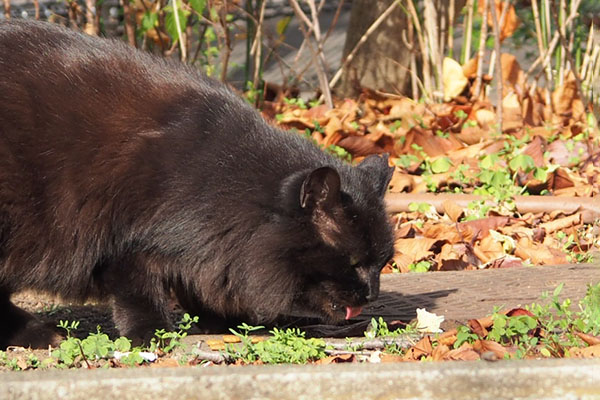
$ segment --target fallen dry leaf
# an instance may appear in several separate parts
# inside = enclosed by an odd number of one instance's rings
[[[486,328],[476,319],[470,319],[467,324],[471,330],[471,331],[477,335],[481,338],[485,338],[487,336],[488,332]]]
[[[589,345],[591,346],[600,345],[600,337],[595,336],[587,334],[580,332],[576,332],[576,335]]]
[[[476,340],[473,344],[473,349],[480,354],[482,354],[489,351],[493,352],[497,359],[502,360],[508,352],[506,348],[500,344],[494,341],[488,340]]]
[[[546,231],[545,232],[549,234],[554,232],[566,230],[566,229],[571,227],[578,226],[582,223],[582,217],[581,213],[575,213],[575,214],[543,223],[538,226]]]
[[[321,364],[325,365],[329,364],[346,363],[356,362],[356,356],[353,354],[340,354],[338,355],[333,355],[325,357],[316,361],[315,360],[315,364]]]
[[[479,354],[475,351],[471,345],[467,343],[463,343],[459,348],[451,350],[444,355],[443,360],[453,360],[470,361],[479,360],[480,358]]]
[[[407,256],[414,262],[421,260],[433,255],[432,247],[440,244],[440,241],[436,239],[426,238],[417,238],[415,239],[399,239],[395,241],[395,247],[396,251],[402,253]]]
[[[431,340],[429,336],[425,336],[418,342],[407,351],[403,358],[406,361],[417,361],[421,359],[421,357],[431,355],[432,351],[433,351],[432,344]]]
[[[463,92],[468,83],[468,80],[463,71],[463,69],[459,63],[453,59],[445,56],[442,66],[442,77],[444,92],[444,100],[448,101],[454,98]]]

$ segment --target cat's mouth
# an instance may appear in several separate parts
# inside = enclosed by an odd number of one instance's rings
[[[345,306],[344,311],[345,309],[345,320],[348,320],[361,314],[363,307],[361,306],[355,306],[357,307],[349,306]],[[339,306],[335,304],[332,305],[332,309],[335,313],[339,310],[341,311],[342,307]]]

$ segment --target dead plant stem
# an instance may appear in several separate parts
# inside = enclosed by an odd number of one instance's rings
[[[5,19],[9,20],[11,17],[11,7],[10,0],[3,0],[4,10],[4,15]]]
[[[487,38],[487,22],[488,0],[483,0],[483,7],[480,11],[483,17],[483,21],[481,27],[480,39],[477,58],[478,59],[476,76],[474,90],[474,99],[478,99],[481,94],[483,85],[482,81],[483,69],[483,61],[485,54],[485,45]]]
[[[495,38],[494,43],[495,53],[497,54],[496,61],[496,74],[495,74],[497,82],[497,106],[496,110],[497,122],[497,129],[498,133],[503,133],[503,84],[500,47],[500,31],[498,18],[495,4],[491,4],[490,8],[492,17],[493,25],[492,27]],[[510,3],[505,3],[505,9],[508,9]]]
[[[588,109],[588,103],[587,99],[582,90],[581,77],[580,79],[579,73],[576,68],[576,65],[572,55],[568,50],[568,43],[565,36],[563,31],[561,29],[557,29],[561,43],[562,48],[569,62],[571,70],[575,79],[577,90],[584,106],[584,109],[587,113]],[[551,9],[553,18],[555,23],[559,26],[559,17],[554,2],[551,2]]]
[[[465,38],[463,44],[464,48],[462,51],[463,60],[462,58],[461,62],[463,65],[470,59],[471,55],[471,51],[473,16],[473,12],[474,0],[468,0],[466,5],[467,9],[467,16],[464,22],[463,29],[465,33]]]

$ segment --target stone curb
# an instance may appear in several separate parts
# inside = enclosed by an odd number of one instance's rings
[[[354,364],[290,366],[266,366],[152,369],[146,368],[123,370],[6,372],[0,375],[0,399],[52,399],[120,399],[274,399],[433,399],[437,400],[454,399],[562,399],[600,399],[600,360],[562,360],[471,362],[373,364]]]

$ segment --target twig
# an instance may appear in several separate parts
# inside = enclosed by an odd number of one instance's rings
[[[255,36],[250,51],[250,56],[254,58],[253,83],[253,87],[254,89],[258,88],[260,77],[261,79],[261,70],[262,48],[262,35],[264,16],[265,13],[267,0],[262,0],[261,4],[261,8],[259,14],[259,18],[257,23],[255,23]]]
[[[495,38],[494,43],[495,51],[497,55],[496,60],[496,64],[497,72],[496,70],[497,88],[497,105],[496,109],[497,121],[497,131],[502,134],[503,128],[503,106],[502,102],[503,98],[503,82],[501,64],[500,41],[500,34],[499,23],[495,3],[490,6],[493,23],[493,31]],[[510,5],[509,3],[505,5],[506,10]]]
[[[428,100],[432,91],[431,79],[430,60],[429,53],[421,27],[418,15],[415,7],[412,0],[407,0],[408,12],[413,22],[417,35],[419,46],[421,50],[421,57],[423,64],[423,85],[424,87],[423,94],[427,101]]]
[[[227,77],[228,65],[232,49],[230,30],[228,28],[227,15],[228,5],[228,1],[224,0],[224,2],[221,7],[221,11],[219,14],[219,19],[223,32],[225,43],[221,48],[221,81],[226,83]]]
[[[378,350],[383,349],[386,347],[394,345],[403,348],[407,348],[413,345],[420,337],[420,335],[405,335],[407,336],[395,337],[384,337],[373,339],[350,339],[345,342],[326,342],[326,346],[338,351],[342,351],[351,348],[355,348],[363,350]]]
[[[80,350],[80,353],[84,362],[85,362],[87,369],[92,369],[92,367],[88,361],[87,357],[86,357],[80,341],[77,341],[77,344]]]
[[[95,22],[96,22],[95,9],[95,0],[85,0],[86,10],[86,20],[84,32],[90,35],[98,35],[99,31],[98,32],[98,27]]]
[[[329,108],[333,108],[333,103],[330,88],[333,86],[328,83],[326,65],[324,55],[322,51],[323,45],[321,41],[320,28],[316,6],[314,0],[307,0],[311,12],[312,22],[301,8],[296,0],[289,0],[295,13],[301,20],[304,24],[299,24],[305,38],[305,41],[311,51],[313,59],[316,65],[316,70],[322,93],[326,103]],[[310,40],[309,39],[311,30],[317,45],[317,50],[314,49]]]
[[[499,23],[500,30],[504,25],[509,7],[511,4],[511,0],[506,0],[506,5],[502,8],[502,12],[500,16]],[[488,72],[488,75],[492,76],[494,74],[496,62],[497,53],[495,47],[491,55],[490,60],[490,64]],[[500,38],[497,40],[501,40]]]
[[[570,64],[571,70],[575,78],[577,90],[580,96],[586,112],[588,111],[588,103],[587,99],[582,90],[581,80],[574,61],[572,54],[568,50],[568,44],[564,35],[561,29],[557,29],[563,50],[566,54],[566,56]],[[559,24],[558,15],[554,2],[551,2],[551,6],[552,14],[554,20],[557,25]]]
[[[232,362],[233,360],[228,354],[220,352],[212,351],[194,350],[193,353],[198,359],[203,360],[210,361],[214,363],[219,364],[226,362]]]
[[[334,16],[330,25],[323,39],[324,43],[329,37],[333,31],[333,30],[337,24],[342,8],[345,2],[345,0],[340,0],[336,9]]]
[[[4,16],[8,21],[11,17],[11,7],[10,0],[3,0],[4,10]]]
[[[366,351],[360,351],[342,350],[338,350],[326,349],[325,348],[324,353],[330,356],[351,355],[358,356],[367,357],[371,356],[372,352]]]
[[[485,43],[487,39],[487,20],[488,4],[488,0],[483,0],[483,9],[481,10],[482,16],[482,21],[480,39],[478,53],[478,60],[477,71],[474,90],[474,99],[479,99],[482,89],[483,60],[485,53]]]
[[[40,13],[39,0],[33,0],[34,7],[35,13],[35,19],[38,20],[39,20],[40,16]]]
[[[187,58],[187,52],[185,40],[183,33],[181,29],[181,24],[179,18],[179,14],[177,6],[177,0],[171,0],[171,3],[174,15],[174,19],[177,33],[177,42],[178,40],[181,55],[180,56],[181,61],[185,63]]]
[[[121,4],[123,8],[124,20],[125,30],[128,38],[128,42],[132,47],[136,47],[135,24],[134,13],[130,4],[129,0],[120,0]]]
[[[424,0],[424,24],[425,34],[427,38],[427,42],[429,49],[429,55],[435,78],[435,93],[439,90],[442,83],[440,49],[437,21],[437,12],[432,0]]]
[[[307,0],[311,13],[314,38],[317,44],[317,52],[316,56],[319,64],[318,73],[320,69],[319,78],[321,82],[323,94],[325,98],[325,102],[329,108],[333,108],[333,104],[331,92],[327,77],[327,70],[326,63],[323,51],[323,42],[321,38],[320,24],[318,18],[318,12],[316,8],[314,0]]]

